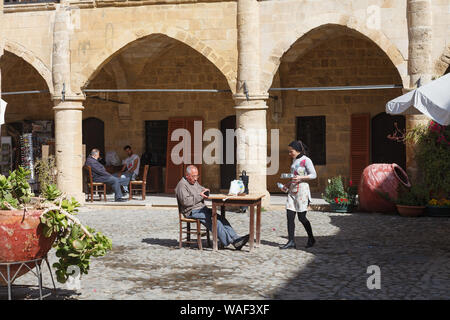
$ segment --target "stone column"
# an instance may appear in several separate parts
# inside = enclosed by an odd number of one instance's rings
[[[70,10],[66,1],[61,1],[61,5],[56,9],[53,36],[54,40],[52,59],[52,70],[54,89],[53,102],[54,100],[55,122],[55,137],[56,163],[58,171],[57,183],[60,190],[77,199],[80,203],[84,203],[84,195],[82,191],[82,113],[83,107],[82,102],[84,98],[80,90],[77,90],[78,94],[74,94],[71,86],[70,59]]]
[[[267,180],[266,176],[267,168],[267,135],[266,116],[268,93],[260,91],[260,49],[259,26],[259,6],[257,0],[238,0],[237,9],[238,51],[238,75],[236,93],[234,96],[238,134],[237,142],[238,156],[244,156],[246,159],[238,158],[237,171],[238,177],[244,169],[249,177],[249,192],[265,194],[265,198],[263,198],[263,206],[267,207],[270,203],[270,196],[267,190]]]
[[[410,87],[413,88],[416,86],[418,80],[420,79],[421,86],[431,81],[432,73],[432,19],[431,0],[408,0],[407,11],[409,47],[408,60],[408,72],[410,76]]]
[[[424,85],[431,81],[433,71],[432,64],[432,19],[431,0],[408,0],[408,7],[407,11],[409,47],[408,60],[408,71],[410,78],[410,89],[416,88],[420,78],[420,85]],[[414,157],[414,146],[408,145],[406,150],[407,170],[409,176],[412,181],[416,180],[418,169]],[[415,115],[406,115],[406,129],[409,130],[420,124],[426,124],[431,119],[421,114]]]
[[[83,204],[85,198],[82,189],[82,161],[83,157],[82,150],[82,109],[83,111],[82,101],[55,101],[55,139],[56,163],[58,171],[57,182],[59,189],[64,192],[73,197]]]

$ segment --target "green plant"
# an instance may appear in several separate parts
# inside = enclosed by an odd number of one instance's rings
[[[9,177],[0,175],[0,200],[3,209],[43,209],[40,219],[44,227],[44,235],[47,237],[56,236],[54,244],[59,261],[52,265],[56,270],[56,274],[58,282],[65,283],[70,275],[68,272],[68,266],[78,266],[81,273],[87,274],[89,269],[90,257],[97,257],[105,255],[108,250],[112,249],[112,244],[111,240],[100,232],[82,224],[76,216],[80,204],[73,198],[69,199],[53,184],[48,184],[42,193],[41,197],[33,202],[33,207],[28,207],[32,195],[30,186],[26,180],[29,172],[19,167],[18,169],[10,173]]]
[[[403,186],[399,186],[398,191],[398,197],[394,202],[399,205],[412,206],[424,206],[428,203],[429,199],[429,193],[427,187],[419,184],[420,185],[414,185],[409,189]]]
[[[340,176],[330,178],[328,179],[328,183],[325,188],[325,192],[322,194],[322,198],[329,203],[344,204],[355,205],[357,192],[357,187],[353,185],[351,179],[347,187],[344,186],[343,178]]]
[[[50,155],[47,159],[38,159],[35,164],[35,168],[40,186],[41,193],[44,193],[48,185],[55,185],[57,181],[56,182],[57,176],[57,171],[55,157]]]
[[[85,227],[81,223],[75,216],[78,210],[79,204],[74,198],[68,199],[57,189],[55,185],[48,185],[44,191],[44,195],[47,201],[47,207],[41,217],[41,221],[44,225],[44,233],[47,238],[56,233],[56,240],[54,246],[56,249],[56,255],[60,260],[52,265],[56,270],[56,274],[58,282],[65,283],[70,275],[68,272],[68,266],[78,266],[81,274],[87,274],[89,269],[90,257],[97,257],[105,255],[107,250],[112,249],[112,243],[109,238],[89,227]]]
[[[414,148],[415,158],[419,171],[419,179],[417,182],[424,185],[429,191],[431,197],[440,198],[449,198],[450,194],[450,130],[449,126],[442,126],[432,120],[427,126],[418,126],[408,131],[406,135],[406,141]]]
[[[11,171],[8,177],[0,175],[0,195],[1,209],[17,209],[24,206],[31,201],[31,197],[35,195],[32,193],[31,188],[28,182],[28,178],[30,171],[20,167],[12,172]]]

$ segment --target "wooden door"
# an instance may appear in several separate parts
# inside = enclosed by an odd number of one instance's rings
[[[370,161],[370,156],[369,152],[370,144],[370,114],[355,114],[351,115],[351,132],[350,155],[350,176],[352,181],[354,185],[358,185],[361,180],[361,175],[364,169],[369,165]]]
[[[167,144],[166,167],[166,174],[165,193],[173,193],[176,186],[184,174],[187,166],[194,163],[194,159],[200,159],[202,162],[202,155],[203,119],[199,117],[192,117],[188,118],[169,118],[168,129]],[[171,157],[172,149],[181,142],[179,141],[172,141],[171,136],[176,129],[185,129],[189,132],[191,145],[189,149],[190,153],[190,163],[185,163],[184,161],[180,164],[174,164]],[[196,137],[194,127],[194,121],[201,121],[202,130],[196,134],[200,134],[200,140],[196,143],[200,143],[200,147],[195,148],[195,144],[194,142]],[[195,164],[197,167],[200,175],[199,182],[201,184],[202,165],[201,164]],[[187,137],[183,139],[184,144],[183,152],[188,150],[187,141],[190,139]],[[179,156],[186,156],[182,152]]]

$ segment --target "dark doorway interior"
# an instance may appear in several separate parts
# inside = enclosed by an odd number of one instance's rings
[[[325,116],[305,116],[303,117],[297,117],[297,140],[301,140],[308,147],[309,151],[309,156],[315,165],[326,165],[326,120]]]
[[[90,152],[94,147],[100,150],[102,158],[105,158],[105,151],[104,128],[104,122],[97,118],[88,118],[83,120],[82,127],[82,143],[86,145],[86,158]]]
[[[148,159],[143,159],[143,162],[152,166],[160,166],[165,167],[166,165],[167,138],[168,134],[168,120],[152,120],[150,121],[145,121],[145,140],[146,146],[145,150],[146,152],[145,156]]]
[[[371,152],[372,163],[396,163],[404,169],[406,169],[406,147],[404,143],[395,141],[388,139],[388,135],[392,135],[397,127],[399,131],[405,130],[405,117],[401,115],[394,115],[396,116],[389,115],[384,112],[372,117]]]
[[[229,189],[231,181],[236,179],[236,138],[234,138],[234,159],[232,164],[226,164],[226,147],[227,143],[226,136],[226,129],[231,129],[236,130],[236,116],[234,115],[225,118],[221,121],[220,126],[221,124],[221,130],[223,138],[223,161],[224,163],[220,165],[220,172],[221,176],[220,183],[220,189]]]

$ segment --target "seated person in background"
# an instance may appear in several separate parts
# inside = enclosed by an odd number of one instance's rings
[[[134,180],[135,180],[138,175],[139,175],[140,159],[138,155],[133,153],[132,148],[128,145],[124,147],[124,151],[126,152],[128,156],[124,161],[125,162],[122,169],[121,170],[118,174],[118,177],[123,178],[127,178],[128,182],[126,186],[124,185],[123,187],[126,193],[128,193],[128,187],[129,181]]]
[[[208,230],[212,231],[212,210],[205,205],[204,200],[209,197],[204,193],[210,191],[200,185],[197,180],[199,178],[197,166],[191,165],[186,168],[186,176],[180,180],[175,189],[177,199],[181,213],[190,218],[199,219],[202,224],[206,226]],[[226,219],[222,215],[218,214],[217,217],[217,228],[218,238],[223,246],[233,245],[236,250],[240,250],[249,240],[249,235],[239,237]]]
[[[105,183],[112,186],[115,194],[115,202],[123,202],[128,200],[122,198],[122,194],[120,186],[123,185],[128,185],[128,178],[119,178],[114,176],[107,172],[105,168],[98,160],[100,157],[100,150],[93,148],[89,156],[86,160],[85,165],[91,167],[92,175],[94,182],[98,182]]]

